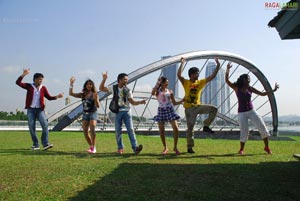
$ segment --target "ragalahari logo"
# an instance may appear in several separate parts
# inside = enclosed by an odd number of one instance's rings
[[[299,9],[299,5],[298,2],[290,2],[286,3],[278,2],[265,2],[264,6],[266,10],[267,9],[271,9],[286,10],[295,10]]]

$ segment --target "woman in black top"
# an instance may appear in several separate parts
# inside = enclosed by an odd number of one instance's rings
[[[89,150],[88,148],[87,152],[92,153],[96,153],[96,134],[95,129],[97,121],[97,110],[100,106],[99,98],[93,81],[89,79],[84,83],[82,92],[78,93],[73,93],[73,85],[75,81],[75,77],[71,77],[70,82],[69,95],[77,98],[81,98],[82,100],[83,109],[82,122],[82,126],[85,137],[86,140],[89,145]]]

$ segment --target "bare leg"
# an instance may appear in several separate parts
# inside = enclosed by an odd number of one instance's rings
[[[164,124],[166,123],[163,122],[158,122],[159,132],[160,130],[160,136],[162,143],[164,147],[163,154],[166,154],[168,151],[166,143],[165,134],[165,128]]]
[[[96,134],[95,130],[96,124],[96,120],[91,120],[89,123],[90,132],[91,146],[94,147],[95,147],[96,143]]]
[[[239,154],[244,154],[244,150],[245,142],[240,142],[240,147]]]
[[[91,138],[89,134],[89,122],[87,121],[82,121],[82,126],[85,138],[90,147],[92,146]]]
[[[180,153],[177,147],[178,141],[178,125],[176,120],[172,120],[174,121],[170,121],[171,126],[172,125],[174,136],[174,146],[173,150],[175,151],[176,155],[179,155]]]

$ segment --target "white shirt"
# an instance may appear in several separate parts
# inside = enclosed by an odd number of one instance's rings
[[[40,85],[37,89],[36,87],[32,82],[32,86],[34,89],[33,97],[32,102],[30,107],[33,108],[39,108],[41,107],[40,102],[40,90],[42,87],[42,85]]]
[[[170,96],[171,96],[171,93],[169,89],[164,90],[166,91],[161,91],[161,89],[159,89],[159,92],[157,96],[157,99],[159,103],[159,107],[164,108],[169,107],[173,107],[173,104],[172,104]]]

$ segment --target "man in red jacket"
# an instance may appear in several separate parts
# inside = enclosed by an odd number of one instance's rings
[[[43,74],[39,73],[35,73],[33,77],[33,83],[23,83],[22,80],[24,77],[30,73],[30,69],[24,69],[22,75],[16,80],[16,84],[23,88],[27,90],[25,106],[25,109],[27,109],[28,124],[31,136],[33,143],[32,150],[40,150],[38,139],[36,133],[36,119],[38,119],[42,128],[42,134],[41,139],[44,150],[46,150],[53,147],[53,144],[48,142],[48,124],[44,110],[45,106],[44,96],[49,100],[55,100],[63,97],[63,93],[61,93],[56,96],[51,96],[48,91],[46,87],[42,85],[43,78],[44,78]]]

